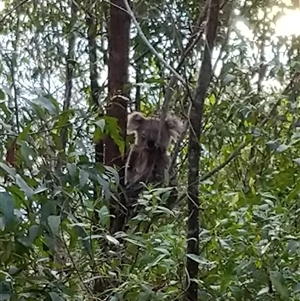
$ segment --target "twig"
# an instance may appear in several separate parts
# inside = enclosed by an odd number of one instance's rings
[[[209,172],[204,175],[204,176],[200,178],[200,182],[202,182],[206,180],[219,171],[232,161],[240,152],[241,150],[247,146],[250,142],[250,141],[248,142],[242,142],[228,157],[225,161],[218,166],[213,169]]]

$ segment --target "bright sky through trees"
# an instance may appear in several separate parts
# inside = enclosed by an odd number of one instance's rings
[[[277,37],[286,37],[294,35],[296,36],[300,35],[300,26],[298,26],[300,18],[300,10],[283,9],[282,16],[277,19],[274,25],[274,29],[275,35],[271,38],[276,41]],[[235,22],[235,26],[237,30],[244,37],[249,40],[249,44],[248,50],[253,58],[257,57],[259,50],[256,45],[252,45],[254,38],[255,34],[252,30],[247,24],[247,20],[244,20],[239,17]],[[264,86],[268,92],[269,88],[274,89],[281,89],[281,86],[277,80],[269,79],[263,82],[263,86]],[[99,75],[99,84],[102,85],[105,83],[107,76],[107,66],[104,66]],[[269,9],[268,17],[272,20],[276,14],[282,10],[278,6],[274,6]],[[273,46],[265,47],[265,53],[267,62],[272,60],[274,55],[271,48]],[[57,86],[61,87],[64,85],[58,79],[54,79],[52,74],[51,77],[54,81]],[[284,51],[279,59],[281,62],[285,62],[287,58]],[[258,19],[263,19],[265,14],[261,10],[258,14]],[[222,62],[219,62],[215,72],[217,73],[221,70]],[[131,65],[130,68],[130,78],[135,75],[134,69]],[[3,1],[0,1],[0,13],[2,9],[3,11],[5,5]],[[218,52],[220,49],[216,48],[215,53],[215,60],[218,56]],[[236,10],[235,14],[237,17],[240,13]],[[233,39],[236,35],[235,32],[232,32]],[[28,83],[30,86],[31,84],[29,81]],[[253,81],[256,81],[255,77]],[[57,91],[57,88],[54,89]],[[237,53],[238,56],[238,50]]]

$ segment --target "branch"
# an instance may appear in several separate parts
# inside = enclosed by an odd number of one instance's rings
[[[0,19],[0,24],[2,24],[6,19],[8,17],[16,10],[27,2],[29,2],[29,0],[24,0],[22,1],[14,7],[6,14]]]
[[[176,69],[177,73],[179,71],[188,56],[200,39],[204,31],[205,26],[201,26],[204,22],[207,16],[208,9],[209,5],[209,1],[207,1],[204,8],[200,13],[195,26],[193,27],[193,31],[187,43],[179,61],[178,66]],[[176,78],[174,75],[170,80],[168,85],[166,89],[166,93],[164,101],[162,105],[161,116],[161,123],[165,119],[170,105],[172,90],[176,83]],[[179,152],[180,145],[185,135],[186,131],[184,131],[178,140],[175,147],[170,166],[169,171],[173,169],[175,163]],[[224,0],[220,7],[221,10],[224,7],[228,0]],[[187,96],[192,99],[190,91],[187,85]],[[228,31],[228,37],[229,35],[229,29]],[[213,71],[216,68],[214,67]]]
[[[205,7],[199,16],[196,24],[194,27],[193,32],[182,53],[177,67],[176,70],[178,72],[182,66],[185,61],[185,60],[192,50],[197,43],[200,39],[204,31],[204,26],[201,27],[201,25],[205,19],[207,15],[208,5],[209,2],[207,2]],[[170,104],[172,92],[172,88],[175,86],[177,78],[173,75],[170,80],[168,85],[166,89],[166,93],[164,101],[162,105],[161,116],[161,120],[165,120]],[[185,81],[185,85],[189,88],[186,84],[186,82]]]
[[[250,142],[250,141],[248,142],[242,142],[228,157],[225,161],[218,166],[213,169],[209,172],[204,175],[204,176],[200,178],[200,182],[202,182],[206,180],[219,171],[227,165],[239,154],[241,150],[247,146]]]
[[[177,79],[184,84],[185,84],[185,80],[178,74],[176,70],[169,65],[162,57],[154,48],[147,39],[139,25],[129,5],[127,0],[123,0],[128,13],[136,27],[139,34],[141,38],[151,51],[159,60],[166,68],[170,70]]]
[[[200,39],[204,31],[206,22],[205,21],[207,17],[207,14],[209,5],[209,1],[207,1],[204,8],[203,9],[200,13],[196,23],[194,27],[193,26],[193,31],[183,51],[178,64],[176,71],[179,72],[180,68],[181,68],[185,61],[185,60],[193,49]],[[162,106],[161,119],[164,119],[167,113],[171,99],[172,89],[175,86],[177,77],[173,76],[170,80],[168,85],[166,89],[166,93],[164,101]],[[225,1],[221,4],[220,9],[222,9],[225,5],[227,1],[228,0],[223,0]],[[189,90],[187,83],[185,83],[188,90]],[[190,98],[192,98],[190,94]]]
[[[76,38],[72,30],[76,21],[77,6],[72,1],[71,10],[71,14],[70,25],[71,23],[70,37],[68,43],[68,52],[66,58],[66,78],[64,98],[63,108],[63,112],[69,110],[71,104],[73,85],[74,70],[75,52],[75,46]],[[60,133],[60,139],[62,152],[58,159],[57,167],[60,166],[65,158],[65,153],[68,140],[68,127],[63,127]]]
[[[242,142],[228,157],[224,162],[207,173],[203,175],[200,179],[200,183],[206,180],[218,172],[231,162],[231,161],[239,155],[240,151],[253,141],[253,138],[246,142]],[[278,106],[281,102],[281,97],[273,106],[273,107],[270,111],[270,112],[261,122],[258,126],[263,127],[267,122],[270,118],[270,117],[275,111]],[[281,94],[282,95],[289,93],[295,80],[297,76],[297,74],[295,74]]]

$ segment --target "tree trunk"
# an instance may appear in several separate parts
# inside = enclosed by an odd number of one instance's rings
[[[187,254],[199,255],[199,172],[199,164],[201,147],[199,142],[202,128],[202,121],[204,102],[212,74],[212,68],[211,57],[215,41],[218,19],[220,0],[211,0],[209,5],[208,20],[206,30],[206,42],[200,72],[191,107],[189,117],[190,122],[189,133],[188,158],[189,169],[188,172],[188,207],[189,213],[187,241],[188,239]],[[198,300],[198,284],[191,279],[197,279],[198,273],[198,263],[189,257],[187,259],[187,269],[189,276],[190,283],[188,283],[185,300],[192,301]]]
[[[99,102],[99,93],[100,89],[99,85],[97,81],[99,77],[97,66],[97,42],[96,44],[97,28],[96,18],[95,16],[97,13],[97,8],[96,10],[97,5],[90,5],[91,7],[90,11],[88,11],[86,15],[87,33],[89,53],[90,84],[91,92],[92,103],[97,109],[99,113],[99,117],[103,116],[103,108],[99,107],[98,110]],[[95,149],[95,159],[96,163],[103,163],[103,141],[102,139],[96,142]]]
[[[112,0],[110,7],[109,34],[109,47],[108,70],[108,83],[109,103],[106,109],[107,109],[106,114],[117,119],[120,130],[120,134],[125,144],[126,134],[127,112],[127,101],[128,91],[126,86],[128,82],[129,52],[129,43],[130,17],[126,10],[123,0]],[[124,179],[124,172],[125,160],[124,156],[120,151],[118,146],[116,145],[111,137],[106,137],[105,142],[105,155],[104,157],[106,165],[115,166],[119,171],[121,184],[123,187]],[[121,229],[123,226],[125,216],[120,212],[122,211],[120,207],[115,201],[111,200],[111,206],[110,211],[113,216],[111,224],[111,232],[113,233]]]

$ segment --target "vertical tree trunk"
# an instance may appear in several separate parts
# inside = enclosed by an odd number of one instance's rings
[[[212,74],[212,68],[211,57],[215,41],[218,19],[220,0],[211,0],[209,5],[208,20],[206,30],[206,42],[199,76],[193,99],[189,117],[190,121],[189,134],[188,157],[189,170],[188,171],[188,205],[189,215],[187,240],[188,238],[187,253],[190,254],[199,255],[199,164],[201,147],[199,142],[202,128],[202,121],[204,102]],[[191,280],[186,292],[186,300],[190,301],[194,301],[198,300],[198,287],[196,282]],[[187,259],[187,270],[189,274],[189,279],[197,279],[198,273],[198,263],[189,257]]]
[[[97,68],[97,45],[96,41],[97,29],[96,17],[95,16],[97,12],[96,5],[91,5],[90,11],[88,11],[86,15],[87,33],[89,53],[90,77],[91,97],[94,105],[98,108],[99,104],[99,92],[100,88],[98,82],[99,76]],[[96,142],[95,149],[95,161],[98,163],[103,163],[103,140],[101,140]],[[100,118],[103,114],[103,109],[99,108],[98,112],[99,112]]]
[[[127,99],[128,93],[127,89],[129,60],[129,45],[130,17],[126,11],[126,10],[123,0],[112,0],[110,7],[109,34],[108,38],[109,42],[108,75],[108,83],[109,103],[107,107],[107,115],[117,119],[120,129],[120,134],[125,143],[126,134],[127,112]],[[120,180],[123,187],[124,173],[125,159],[118,147],[110,137],[105,138],[105,164],[113,166],[119,169]],[[122,228],[124,220],[124,216],[121,212],[120,206],[111,199],[111,204],[110,213],[116,217],[112,220],[111,227],[111,232],[119,231]]]
[[[96,39],[97,35],[97,30],[99,23],[103,21],[100,19],[98,5],[95,3],[89,3],[89,8],[86,12],[87,38],[88,41],[89,57],[90,85],[91,91],[90,93],[93,107],[95,108],[100,119],[103,115],[103,109],[99,102],[99,94],[100,88],[98,83],[99,75],[97,68],[97,62],[98,58],[97,53],[97,43]],[[99,141],[95,141],[95,163],[103,163],[103,141],[102,136]],[[99,227],[96,226],[99,225],[99,216],[97,210],[94,210],[92,219],[95,226],[95,234],[99,234]],[[100,190],[99,185],[95,184],[94,187],[94,198],[97,199],[102,193],[101,188]],[[98,16],[99,20],[97,23],[97,17]]]
[[[70,3],[71,7],[71,19],[70,17],[71,29],[69,34],[70,36],[69,38],[68,49],[66,67],[66,78],[65,93],[65,97],[63,105],[63,110],[65,111],[69,109],[71,104],[72,93],[73,83],[74,70],[75,50],[75,45],[76,39],[75,34],[71,31],[76,21],[77,6],[75,5],[73,1]],[[67,142],[67,129],[68,128],[64,127],[61,132],[61,146],[63,151],[66,146]]]
[[[75,1],[70,1],[69,3],[71,7],[70,26],[67,55],[66,56],[66,72],[65,74],[66,78],[64,98],[63,109],[64,113],[70,109],[72,97],[74,71],[75,57],[75,51],[76,37],[74,33],[73,28],[76,22],[77,11],[77,7],[74,2]],[[60,171],[66,160],[66,150],[68,139],[69,126],[67,126],[68,120],[61,130],[60,134],[61,152],[58,157],[57,160],[56,168]],[[54,240],[53,261],[62,265],[65,264],[66,250],[62,238],[59,236],[55,236]],[[57,214],[60,214],[60,209],[57,207]]]

